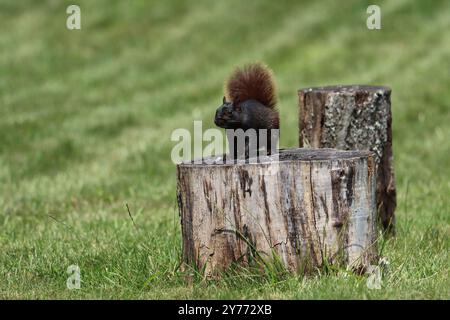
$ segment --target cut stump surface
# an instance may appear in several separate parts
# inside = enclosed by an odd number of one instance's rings
[[[373,152],[364,151],[342,151],[330,149],[294,149],[282,150],[258,163],[221,164],[210,160],[199,164],[185,163],[177,165],[177,195],[182,228],[184,262],[205,271],[207,275],[212,275],[234,263],[248,265],[254,262],[266,262],[276,257],[288,270],[307,273],[328,264],[344,266],[363,271],[377,259],[376,236],[375,165]]]

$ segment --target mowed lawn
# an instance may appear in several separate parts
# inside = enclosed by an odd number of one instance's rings
[[[449,299],[450,173],[450,1],[377,1],[382,13],[382,30],[369,31],[366,27],[368,1],[180,1],[75,1],[81,8],[82,30],[66,30],[66,11],[69,1],[27,1],[1,0],[0,8],[0,299],[78,299],[82,298],[159,299],[186,298],[351,299],[426,299],[430,298]],[[308,279],[276,272],[229,274],[219,281],[205,281],[198,275],[188,284],[180,270],[181,239],[175,192],[176,184],[175,166],[170,160],[172,131],[177,128],[193,129],[193,120],[204,120],[203,128],[213,127],[214,112],[221,102],[223,81],[235,66],[256,60],[264,61],[274,69],[279,90],[282,147],[296,147],[298,141],[297,90],[308,86],[334,84],[378,84],[392,86],[393,137],[398,196],[398,232],[396,238],[382,241],[381,252],[391,263],[380,290],[368,290],[365,278],[343,272],[330,272]],[[67,267],[77,264],[81,271],[81,290],[66,289]],[[134,223],[130,218],[125,205],[129,206]]]

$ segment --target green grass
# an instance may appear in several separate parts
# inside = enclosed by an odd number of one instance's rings
[[[450,171],[450,26],[448,1],[379,1],[382,11],[382,31],[369,31],[366,27],[368,1],[180,1],[77,1],[82,10],[82,31],[68,31],[65,27],[67,1],[25,1],[3,0],[0,4],[0,284],[0,298],[75,298],[243,298],[307,299],[312,298],[449,299]],[[364,277],[333,272],[307,279],[270,272],[260,275],[249,271],[225,276],[221,281],[204,281],[198,277],[189,285],[179,270],[181,240],[179,224],[175,203],[175,167],[170,160],[170,134],[176,128],[193,128],[192,120],[204,120],[204,127],[213,127],[214,110],[221,102],[223,81],[233,66],[261,59],[273,68],[279,89],[282,127],[281,147],[296,147],[298,138],[296,90],[305,86],[354,83],[390,85],[392,89],[394,152],[398,194],[398,236],[386,242],[383,254],[392,264],[380,290],[368,290]],[[66,268],[72,264],[80,265],[82,282],[81,290],[68,290]],[[130,220],[124,203],[129,204],[136,226]]]

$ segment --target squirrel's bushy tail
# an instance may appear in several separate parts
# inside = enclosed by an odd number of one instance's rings
[[[273,79],[272,72],[268,67],[261,63],[246,64],[243,68],[237,68],[232,74],[225,84],[225,94],[227,100],[236,104],[252,99],[257,101],[271,109],[275,109],[277,101],[276,96],[276,90],[275,83]]]

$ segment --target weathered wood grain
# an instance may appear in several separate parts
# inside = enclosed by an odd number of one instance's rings
[[[183,247],[183,259],[185,263],[193,265],[211,275],[235,263],[246,265],[259,258],[271,260],[276,255],[288,270],[308,273],[327,264],[346,266],[362,271],[377,259],[374,154],[366,151],[342,151],[327,149],[295,149],[283,150],[258,164],[200,164],[186,163],[177,165],[178,183],[178,201],[182,227]]]
[[[391,88],[380,86],[355,86],[335,86],[306,88],[299,91],[299,106],[300,110],[299,119],[299,147],[326,148],[334,148],[346,150],[369,150],[375,152],[375,163],[377,175],[377,204],[379,217],[384,229],[391,234],[395,234],[395,222],[396,194],[392,148],[392,141]]]

